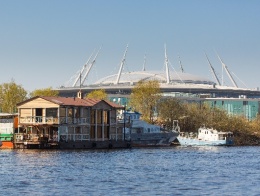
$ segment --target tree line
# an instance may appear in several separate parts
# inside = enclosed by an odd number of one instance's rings
[[[35,96],[58,96],[59,92],[55,90],[51,89],[53,88],[51,87],[41,89],[37,89],[31,92],[27,91],[20,85],[16,84],[14,80],[10,81],[12,82],[0,84],[0,112],[10,113],[14,113],[18,112],[16,107],[17,103],[24,101]]]
[[[60,93],[56,90],[52,89],[52,87],[49,87],[41,89],[37,89],[31,92],[27,91],[20,85],[16,84],[14,80],[10,81],[12,82],[0,84],[0,112],[7,113],[16,113],[17,111],[16,105],[21,102],[33,97],[38,96],[58,96],[59,94]],[[87,98],[100,99],[107,99],[108,97],[104,89],[99,89],[101,90],[95,90],[86,95]]]
[[[197,132],[199,127],[204,126],[222,131],[232,131],[235,135],[235,143],[239,145],[260,145],[260,116],[258,115],[254,120],[250,121],[243,116],[229,115],[225,110],[215,107],[210,106],[208,103],[198,102],[193,102],[191,103],[186,100],[182,100],[172,97],[161,96],[161,94],[158,81],[139,81],[133,89],[130,99],[129,107],[141,113],[144,120],[150,123],[158,124],[167,128],[170,130],[173,126],[173,122],[177,120],[179,124],[181,131],[186,132]]]

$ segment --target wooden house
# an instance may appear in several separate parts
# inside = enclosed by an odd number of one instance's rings
[[[130,143],[126,140],[123,132],[125,124],[117,122],[117,112],[125,108],[109,101],[92,99],[83,99],[79,97],[55,97],[37,96],[20,103],[17,105],[18,111],[18,132],[14,138],[14,148],[119,148],[130,147]]]

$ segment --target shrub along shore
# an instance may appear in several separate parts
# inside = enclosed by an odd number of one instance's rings
[[[193,132],[197,133],[198,127],[204,126],[209,128],[213,128],[219,131],[229,131],[233,132],[235,139],[235,145],[239,146],[250,145],[260,145],[260,116],[258,115],[255,119],[250,121],[243,116],[232,115],[228,114],[225,110],[219,108],[213,107],[207,104],[203,104],[182,102],[174,98],[166,98],[161,101],[158,105],[158,121],[154,123],[163,124],[170,130],[173,124],[173,120],[178,120],[179,125],[182,132]]]

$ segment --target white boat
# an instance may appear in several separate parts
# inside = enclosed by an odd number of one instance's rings
[[[168,131],[161,128],[160,126],[156,125],[150,124],[140,119],[141,114],[137,112],[128,111],[124,113],[124,117],[129,125],[129,127],[126,127],[125,130],[126,139],[132,140],[131,141],[131,143],[133,147],[137,147],[158,146],[170,146],[172,142],[176,139],[179,133],[178,132],[174,130]]]
[[[198,129],[198,133],[194,133],[180,132],[179,136],[177,138],[180,144],[180,145],[191,146],[226,146],[233,145],[234,143],[234,137],[232,132],[226,132],[218,131],[215,129],[211,129],[204,127],[202,127]]]

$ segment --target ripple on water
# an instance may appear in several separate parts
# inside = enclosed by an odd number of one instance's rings
[[[234,194],[239,195],[259,195],[258,185],[260,182],[259,147],[174,147],[172,148],[157,148],[117,150],[102,150],[98,151],[80,150],[63,151],[57,150],[51,150],[47,151],[43,150],[0,150],[0,162],[1,168],[0,172],[1,182],[1,195],[17,195],[21,194],[36,195],[68,195],[72,193],[75,195],[230,195]]]

